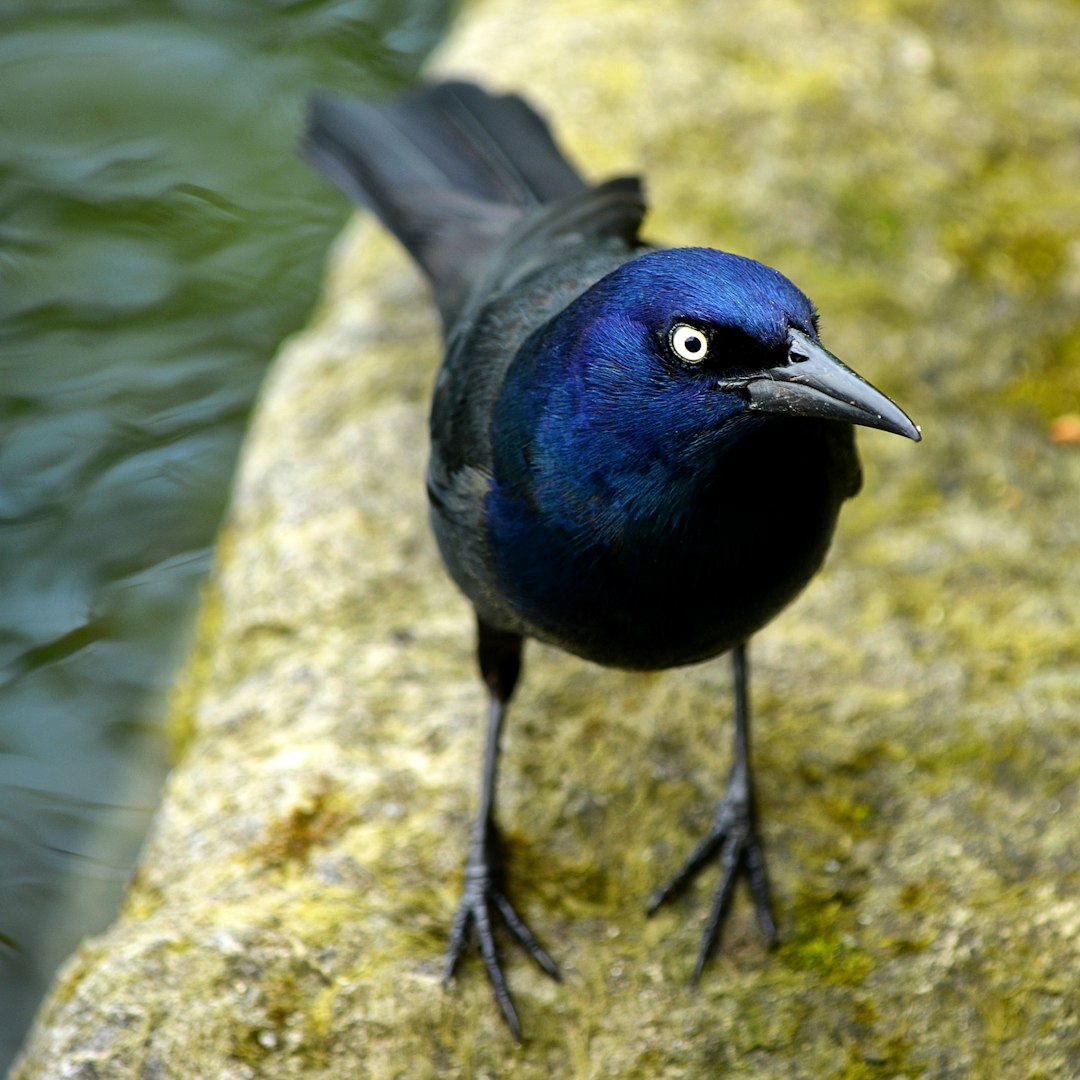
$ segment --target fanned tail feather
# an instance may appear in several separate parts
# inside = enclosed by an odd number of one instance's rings
[[[545,122],[518,96],[493,95],[471,84],[452,82],[422,87],[395,101],[377,103],[320,94],[312,96],[303,149],[308,157],[348,194],[374,212],[407,249],[431,281],[439,308],[447,324],[460,308],[484,257],[529,210],[582,193],[588,186],[557,147]]]

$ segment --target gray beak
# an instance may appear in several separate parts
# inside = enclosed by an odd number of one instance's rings
[[[779,365],[749,379],[745,384],[749,410],[781,415],[833,419],[879,429],[921,441],[920,430],[895,403],[801,331],[793,328],[789,332],[789,358],[787,363]]]

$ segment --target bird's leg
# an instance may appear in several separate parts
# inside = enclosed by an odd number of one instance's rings
[[[513,907],[505,894],[499,832],[494,813],[494,805],[501,735],[506,709],[520,673],[521,636],[495,630],[478,620],[478,656],[481,673],[490,695],[479,807],[468,847],[462,896],[452,924],[444,974],[444,983],[453,976],[469,936],[470,929],[474,929],[486,970],[498,1004],[515,1038],[521,1040],[521,1028],[500,963],[494,940],[492,913],[496,911],[517,940],[544,971],[558,980],[560,974],[554,962]]]
[[[662,904],[680,894],[707,864],[718,854],[722,870],[721,880],[715,891],[692,977],[697,982],[705,964],[715,949],[730,906],[735,884],[739,876],[745,875],[753,900],[758,924],[771,945],[777,942],[777,930],[773,914],[763,848],[757,826],[756,802],[750,759],[747,646],[743,643],[733,649],[735,711],[734,715],[735,735],[733,762],[726,787],[710,830],[672,879],[653,894],[646,909],[650,915]]]

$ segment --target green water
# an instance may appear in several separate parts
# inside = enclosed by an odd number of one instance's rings
[[[160,706],[209,557],[253,395],[280,340],[303,323],[317,292],[324,252],[348,208],[294,153],[304,94],[315,85],[380,93],[407,83],[445,26],[449,0],[276,0],[177,0],[173,2],[6,1],[0,8],[0,541],[0,1073],[4,1070],[54,969],[80,938],[107,924],[156,802],[167,761]]]

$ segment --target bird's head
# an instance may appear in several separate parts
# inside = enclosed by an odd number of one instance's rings
[[[649,507],[676,505],[682,487],[715,471],[727,451],[755,431],[793,417],[877,427],[918,440],[920,432],[900,408],[823,348],[818,338],[814,308],[808,298],[782,274],[753,260],[709,249],[691,248],[648,252],[624,264],[591,287],[525,342],[512,364],[495,413],[496,472],[500,485],[530,491],[537,501],[573,506],[567,517],[584,515],[584,505],[601,506],[616,521],[627,498]]]
[[[713,430],[762,414],[830,419],[886,430],[918,440],[920,431],[894,403],[823,348],[818,338],[816,313],[810,300],[780,272],[753,260],[712,249],[688,248],[650,252],[626,263],[583,294],[552,325],[571,381],[582,380],[598,392],[590,404],[603,412],[605,396],[613,405],[623,402],[639,416],[649,401],[660,410],[657,418],[663,425]]]

